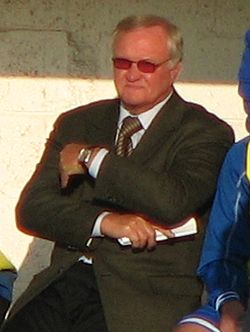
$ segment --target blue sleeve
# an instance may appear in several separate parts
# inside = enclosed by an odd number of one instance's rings
[[[0,272],[0,296],[6,299],[11,302],[12,298],[13,285],[15,280],[17,276],[16,272],[7,270],[3,270],[1,271]]]
[[[225,302],[232,299],[239,299],[244,304],[246,304],[248,293],[248,285],[247,262],[250,255],[250,233],[249,210],[249,184],[246,177],[245,168],[246,146],[248,139],[244,139],[233,146],[226,156],[218,181],[217,190],[210,216],[203,247],[200,263],[198,269],[198,274],[205,284],[208,294],[208,303],[217,310]]]
[[[220,315],[219,311],[217,311],[212,307],[208,305],[204,305],[193,312],[183,317],[178,323],[178,325],[188,324],[192,324],[200,326],[204,328],[204,330],[209,331],[216,332],[220,332],[219,327],[220,319]]]

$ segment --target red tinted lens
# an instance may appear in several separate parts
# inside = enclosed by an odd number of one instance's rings
[[[118,69],[123,69],[125,70],[130,68],[132,64],[132,61],[128,60],[129,59],[118,58],[114,58],[113,61],[114,67]]]
[[[139,70],[144,73],[153,73],[156,69],[158,65],[157,65],[145,60],[141,60],[137,62],[134,62],[130,60],[123,58],[113,58],[113,63],[115,68],[118,69],[126,70],[130,69],[133,63],[136,63]]]
[[[156,69],[157,67],[158,66],[150,62],[143,60],[139,60],[137,64],[138,68],[141,72],[148,73],[153,73]]]

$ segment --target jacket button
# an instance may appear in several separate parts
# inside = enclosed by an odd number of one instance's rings
[[[60,267],[58,270],[58,274],[62,274],[64,271],[64,267]]]

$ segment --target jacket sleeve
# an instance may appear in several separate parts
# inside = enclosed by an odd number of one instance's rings
[[[248,295],[248,283],[247,262],[250,255],[250,244],[249,240],[250,236],[249,211],[249,184],[245,172],[245,156],[246,141],[235,144],[228,154],[223,165],[218,182],[217,190],[209,221],[200,262],[198,270],[198,274],[202,279],[205,284],[208,294],[208,303],[218,310],[224,302],[234,299],[239,299],[245,306]]]
[[[58,168],[59,158],[60,152],[65,144],[75,142],[79,142],[79,132],[84,132],[81,135],[81,142],[86,143],[84,133],[86,132],[84,120],[79,130],[79,119],[76,117],[70,117],[64,114],[59,117],[55,123],[54,128],[47,141],[43,155],[33,175],[25,187],[22,192],[16,208],[16,219],[18,228],[25,233],[59,243],[64,246],[85,250],[87,242],[91,234],[94,221],[104,209],[93,202],[93,192],[94,182],[89,175],[73,178],[69,188],[62,190],[60,186],[60,180]]]

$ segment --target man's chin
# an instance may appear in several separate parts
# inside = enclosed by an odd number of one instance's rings
[[[131,96],[131,94],[127,96],[121,96],[121,100],[122,100],[124,105],[127,105],[133,107],[140,107],[140,105],[144,105],[145,103],[146,97],[145,95],[141,96]]]

